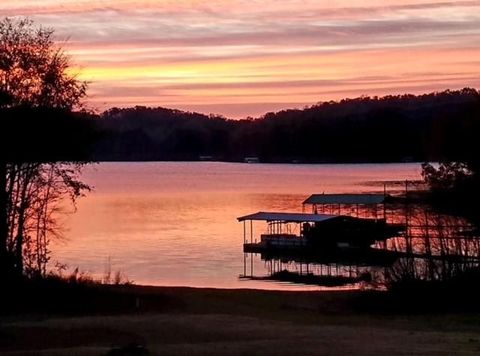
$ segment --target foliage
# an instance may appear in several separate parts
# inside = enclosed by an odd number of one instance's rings
[[[81,107],[81,99],[86,95],[86,83],[77,80],[70,72],[70,61],[61,48],[54,43],[53,30],[35,26],[31,20],[14,20],[7,18],[0,22],[0,210],[0,275],[46,275],[49,258],[49,238],[60,236],[60,232],[57,223],[57,215],[64,210],[66,197],[73,203],[90,188],[78,179],[86,157],[90,123],[71,113],[73,109]]]
[[[480,196],[480,176],[476,165],[471,163],[471,160],[466,162],[446,162],[440,163],[437,168],[434,165],[426,163],[422,165],[422,174],[429,187],[428,195],[430,202],[436,209],[453,215],[466,217],[475,225],[480,226],[480,217],[478,203]]]
[[[465,184],[472,179],[473,173],[468,166],[468,164],[461,162],[442,162],[436,167],[429,163],[422,164],[422,176],[430,188],[435,191],[451,191],[457,189]]]
[[[61,48],[56,46],[53,37],[54,31],[50,28],[36,27],[30,19],[14,20],[7,18],[0,22],[0,107],[25,105],[32,106],[52,107],[70,109],[79,105],[81,100],[86,94],[86,83],[79,81],[73,76],[68,73],[70,66],[70,61]]]
[[[73,204],[84,192],[90,190],[88,186],[79,180],[81,165],[77,164],[64,165],[55,163],[44,164],[38,163],[24,163],[20,164],[8,164],[7,195],[12,198],[8,207],[8,220],[7,249],[15,252],[14,266],[28,275],[46,275],[47,271],[46,267],[49,260],[49,241],[51,237],[61,237],[57,222],[58,213],[65,212],[65,198],[69,199]]]
[[[198,160],[200,155],[210,155],[219,160],[240,161],[247,156],[258,156],[262,162],[385,162],[410,160],[417,161],[464,161],[474,157],[476,137],[480,134],[480,93],[474,89],[465,88],[457,91],[447,91],[422,95],[405,95],[378,97],[363,97],[323,103],[302,109],[269,113],[257,119],[231,120],[221,117],[161,108],[138,107],[121,109],[113,108],[103,113],[97,121],[97,126],[107,134],[97,145],[95,155],[98,160]]]

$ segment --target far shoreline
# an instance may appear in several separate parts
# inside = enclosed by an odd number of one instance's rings
[[[265,162],[261,161],[254,163],[249,163],[239,160],[97,160],[99,161],[94,160],[86,163],[98,164],[96,163],[207,163],[230,163],[234,164],[257,165],[372,165],[379,164],[386,165],[405,164],[420,165],[426,162],[433,163],[437,162],[425,161],[307,161],[301,161],[297,162],[287,161],[271,161]]]

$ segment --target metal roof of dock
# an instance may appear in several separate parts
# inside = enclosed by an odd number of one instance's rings
[[[309,204],[313,205],[318,204],[349,204],[370,205],[381,204],[385,202],[386,198],[385,194],[313,194],[302,203],[305,204]]]
[[[266,221],[270,222],[271,221],[294,222],[298,223],[307,222],[320,222],[341,217],[337,215],[317,214],[294,213],[276,212],[256,212],[258,213],[248,215],[241,217],[237,218],[239,222],[249,220]]]

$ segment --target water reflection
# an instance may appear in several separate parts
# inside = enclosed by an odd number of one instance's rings
[[[478,268],[480,264],[480,238],[477,227],[465,218],[437,213],[428,206],[412,205],[405,212],[406,216],[405,223],[407,230],[406,236],[395,238],[388,242],[388,249],[402,252],[402,257],[388,272],[388,281],[392,283],[408,280],[439,281],[450,280],[473,268]]]
[[[350,287],[361,284],[365,287],[374,283],[378,283],[383,270],[386,266],[390,265],[395,261],[386,257],[380,258],[373,256],[353,256],[346,254],[332,254],[304,256],[304,254],[295,256],[295,255],[284,254],[264,253],[259,254],[251,253],[245,253],[244,260],[244,270],[241,279],[273,281],[329,287],[339,287],[343,286]],[[256,274],[253,261],[258,257],[264,262],[266,269],[263,275]]]
[[[270,250],[266,248],[259,253],[245,253],[243,274],[240,278],[254,280],[263,280],[322,286],[344,286],[370,288],[385,288],[394,284],[412,281],[449,281],[460,276],[464,273],[480,267],[480,236],[478,227],[465,218],[439,213],[429,205],[409,202],[405,198],[397,197],[380,207],[364,206],[352,208],[349,204],[315,207],[318,211],[358,217],[364,219],[374,217],[384,221],[391,226],[400,227],[394,235],[385,239],[373,238],[378,241],[367,248],[357,247],[353,249],[344,249],[324,244],[317,250],[314,245],[300,249],[281,249],[273,246]],[[255,269],[254,258],[259,258],[266,267],[258,273]],[[251,244],[246,244],[244,250],[249,252]],[[319,237],[326,239],[329,232]],[[337,242],[344,241],[337,235]]]
[[[66,241],[54,241],[52,245],[52,266],[57,261],[101,277],[109,256],[112,271],[121,270],[129,279],[141,284],[191,286],[202,287],[288,289],[296,288],[309,289],[306,285],[296,286],[256,281],[239,280],[238,275],[243,273],[242,227],[235,219],[240,215],[262,210],[297,211],[301,213],[303,200],[312,192],[365,192],[384,188],[362,184],[367,181],[419,179],[421,167],[417,164],[381,165],[254,165],[204,162],[206,163],[102,163],[87,170],[84,175],[84,180],[95,187],[95,191],[79,202],[78,211],[64,220]],[[254,270],[262,275],[268,273],[268,266],[257,255],[254,259]]]

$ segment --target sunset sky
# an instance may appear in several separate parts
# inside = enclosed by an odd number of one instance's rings
[[[113,106],[149,105],[220,114],[235,118],[260,115],[268,111],[314,104],[318,102],[349,97],[403,93],[418,93],[466,87],[480,88],[480,1],[388,1],[366,0],[362,1],[276,0],[168,0],[61,0],[0,0],[0,16],[28,16],[40,24],[53,27],[62,44],[68,37],[65,47],[79,69],[80,78],[90,81],[88,106],[100,110]]]

